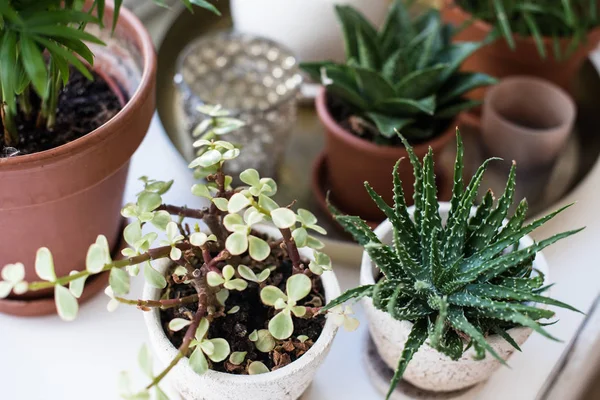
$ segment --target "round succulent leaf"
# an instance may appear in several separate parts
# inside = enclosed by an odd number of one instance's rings
[[[229,356],[230,352],[230,348],[229,344],[225,339],[221,338],[214,338],[203,342],[203,343],[210,342],[213,346],[213,350],[212,354],[207,354],[212,361],[216,362],[220,362],[224,360]]]
[[[229,358],[229,362],[233,364],[234,365],[239,365],[243,363],[247,354],[247,352],[232,352]]]
[[[266,259],[270,254],[271,250],[269,244],[265,241],[259,238],[252,235],[249,235],[247,238],[249,245],[249,253],[251,258],[257,261],[262,261]]]
[[[319,250],[325,247],[324,243],[318,239],[317,239],[314,237],[309,235],[307,238],[307,241],[306,246],[316,250]]]
[[[205,198],[212,199],[212,196],[210,191],[207,185],[201,184],[194,184],[191,189],[192,194],[199,197],[203,197]]]
[[[195,338],[200,342],[204,339],[208,332],[208,331],[210,324],[208,320],[209,319],[203,318],[202,319],[199,324],[195,334]]]
[[[242,279],[232,279],[234,280],[227,281],[224,283],[224,287],[230,290],[233,290],[242,291],[246,289],[248,285],[248,282]]]
[[[255,375],[262,374],[270,372],[268,368],[267,368],[265,364],[259,361],[254,361],[248,366],[247,370],[249,375]]]
[[[278,299],[288,300],[286,294],[282,292],[279,288],[275,286],[270,285],[265,287],[261,290],[260,295],[261,301],[265,304],[269,306],[274,306]]]
[[[275,339],[282,340],[288,339],[292,335],[294,328],[293,321],[289,310],[283,310],[277,314],[270,320],[268,325],[268,329],[271,334]]]
[[[258,350],[264,353],[269,353],[274,349],[276,344],[275,340],[271,334],[267,329],[262,329],[257,332],[257,337],[254,343],[257,349]]]
[[[152,244],[157,239],[158,235],[156,232],[149,232],[133,244],[133,246],[137,251],[141,253],[143,252],[147,252]],[[167,242],[163,244],[167,245],[171,244]]]
[[[186,268],[184,266],[178,265],[173,272],[173,275],[180,277],[186,276],[188,272]]]
[[[245,223],[247,226],[251,226],[261,222],[264,220],[264,215],[257,210],[257,209],[253,207],[249,207],[244,213],[243,219]]]
[[[274,200],[263,194],[258,195],[259,200],[258,203],[260,207],[270,212],[280,207],[279,206]]]
[[[174,261],[175,261],[179,260],[182,256],[182,251],[178,248],[174,246],[172,246],[170,253],[170,259]]]
[[[137,242],[142,238],[142,234],[141,225],[139,221],[134,221],[126,226],[124,230],[123,235],[125,240],[130,246],[134,246],[136,242]]]
[[[314,261],[310,261],[309,264],[309,270],[314,274],[319,276],[323,274],[324,270],[321,266]]]
[[[123,371],[119,373],[117,381],[117,391],[121,397],[123,397],[127,398],[127,397],[131,396],[131,380],[130,375],[127,371]]]
[[[274,224],[277,228],[284,229],[290,228],[296,224],[296,214],[291,210],[287,208],[278,208],[274,210],[270,213],[272,220]]]
[[[0,299],[4,299],[4,298],[8,297],[13,288],[13,284],[10,282],[4,281],[0,281]]]
[[[300,335],[296,338],[302,343],[303,343],[307,341],[308,339],[309,341],[309,337],[305,335]]]
[[[152,286],[156,288],[163,289],[166,287],[167,283],[165,277],[152,267],[151,263],[147,262],[144,266],[144,277],[147,283]]]
[[[219,163],[222,159],[222,154],[218,150],[212,149],[207,151],[190,163],[190,168],[194,168],[191,164],[197,163],[196,167],[197,166],[204,167],[209,167]]]
[[[247,235],[241,232],[235,232],[227,237],[225,244],[226,249],[233,255],[238,255],[242,254],[248,250],[249,244],[249,239]]]
[[[139,274],[140,269],[139,264],[135,264],[137,265],[132,265],[126,266],[126,270],[129,275],[132,276],[138,276]]]
[[[60,318],[66,321],[71,321],[75,319],[77,315],[78,309],[78,304],[77,300],[66,287],[60,285],[56,285],[54,293],[56,306],[58,314]]]
[[[169,330],[176,332],[181,330],[191,324],[191,321],[181,318],[174,318],[169,322],[168,326]]]
[[[265,195],[266,196],[270,197],[276,194],[277,190],[277,185],[275,181],[271,178],[262,178],[260,181],[261,188],[260,193]]]
[[[285,309],[288,305],[284,299],[280,298],[278,299],[277,299],[274,305],[274,308],[277,310]]]
[[[203,134],[211,127],[213,123],[213,119],[211,118],[205,118],[195,127],[192,133],[193,137],[197,137],[202,135]],[[194,142],[193,146],[195,147],[199,147],[207,145],[211,143],[210,141],[203,139],[201,139]]]
[[[16,295],[20,295],[26,293],[28,290],[28,283],[24,281],[19,282],[15,283],[12,289],[13,291]],[[3,297],[1,296],[0,296],[1,299]]]
[[[37,275],[43,280],[52,282],[56,280],[56,274],[55,274],[53,257],[49,249],[45,247],[39,248],[36,254],[35,265],[35,270]]]
[[[200,346],[202,350],[206,355],[210,357],[214,352],[215,348],[213,343],[211,341],[207,340],[202,340],[204,341],[200,342]]]
[[[151,222],[154,226],[162,231],[166,230],[167,226],[171,221],[171,216],[167,211],[161,210],[156,212],[155,212]]]
[[[256,282],[259,280],[258,279],[256,275],[252,269],[245,265],[238,265],[238,269],[237,269],[240,276],[244,279],[248,281]]]
[[[237,306],[232,307],[231,309],[227,311],[227,314],[234,314],[238,312],[239,312],[240,308],[240,307],[236,305]]]
[[[23,263],[16,263],[12,264],[8,264],[4,266],[0,274],[3,280],[14,284],[21,281],[25,279],[25,269]]]
[[[199,247],[204,245],[208,240],[208,236],[203,232],[196,232],[190,235],[190,242],[193,246],[197,246]]]
[[[130,289],[130,275],[125,271],[119,268],[112,268],[109,277],[109,283],[112,290],[114,294],[119,295],[124,295],[128,293]]]
[[[309,228],[314,231],[322,235],[327,235],[327,231],[325,229],[318,225],[310,225]]]
[[[180,233],[180,231],[178,225],[173,221],[172,221],[167,224],[166,230],[166,234],[168,239],[171,244],[174,244],[180,241],[184,238]]]
[[[286,285],[286,289],[287,295],[290,299],[294,301],[298,301],[302,299],[307,296],[310,292],[312,288],[312,283],[310,279],[307,275],[301,274],[294,274],[287,280]]]
[[[136,204],[132,203],[127,203],[121,210],[121,215],[127,218],[133,218],[137,217],[137,208]]]
[[[236,148],[232,149],[230,149],[225,151],[222,155],[223,160],[231,160],[237,158],[240,154],[240,150]]]
[[[138,255],[138,252],[131,248],[124,248],[121,252],[122,255],[128,258],[130,258],[134,257]]]
[[[242,172],[241,172],[239,176],[241,181],[245,183],[250,186],[260,185],[260,176],[257,170],[253,169],[248,169]]]
[[[153,211],[157,208],[162,204],[162,200],[161,196],[157,193],[147,191],[143,191],[143,192],[139,194],[137,202],[138,207],[141,212],[149,212]]]
[[[217,287],[223,284],[225,281],[221,275],[218,272],[214,271],[209,271],[207,275],[207,282],[209,286],[213,287]]]
[[[244,226],[244,221],[242,217],[238,214],[227,214],[223,219],[223,223],[225,227],[228,231],[233,232],[236,230],[236,227],[241,225]]]
[[[148,191],[154,192],[160,195],[164,194],[168,191],[169,191],[172,186],[174,182],[174,180],[169,180],[171,181],[156,181],[149,184],[147,184],[146,189]]]
[[[267,269],[264,270],[260,272],[257,278],[257,282],[259,283],[263,282],[270,276],[271,270],[267,268]]]
[[[318,221],[315,215],[311,212],[305,209],[301,208],[300,207],[297,211],[299,221],[303,224],[307,226],[315,225]]]
[[[225,306],[225,304],[229,296],[229,290],[225,289],[221,289],[216,295],[217,301],[223,306]]]
[[[86,279],[86,275],[82,277],[74,280],[70,282],[69,283],[69,290],[71,293],[75,298],[80,298],[83,292],[85,284]],[[74,270],[72,271],[71,271],[69,275],[71,276],[79,273],[78,271]]]
[[[152,355],[148,347],[144,343],[141,347],[138,353],[138,363],[141,369],[147,377],[153,379],[153,362]]]
[[[250,201],[244,194],[240,193],[236,193],[229,199],[228,208],[228,212],[231,213],[236,213],[242,210],[250,205]]]
[[[200,375],[204,374],[209,369],[208,362],[201,348],[197,346],[192,353],[189,359],[189,364],[193,371]]]
[[[236,148],[233,144],[227,141],[222,140],[218,140],[214,142],[215,147],[216,146],[222,148],[226,150],[231,150]]]
[[[295,306],[291,308],[291,311],[296,317],[300,318],[306,315],[306,307],[302,306]]]
[[[298,248],[299,247],[303,247],[307,246],[308,242],[308,234],[307,230],[303,227],[300,227],[292,231],[292,236]]]
[[[351,317],[346,316],[344,319],[343,325],[344,329],[348,332],[352,332],[359,328],[360,323],[358,319]]]
[[[213,132],[217,135],[224,135],[233,132],[246,124],[242,121],[234,118],[228,117],[224,117],[226,118],[221,117],[216,120],[216,127],[213,128]]]
[[[250,341],[255,342],[258,340],[258,332],[259,331],[255,330],[253,332],[252,331],[248,337]]]
[[[235,273],[235,271],[234,267],[230,265],[227,265],[223,268],[222,273],[223,277],[226,281],[230,280],[234,277]]]
[[[224,198],[218,197],[217,198],[213,198],[212,201],[219,210],[222,211],[227,212],[228,210],[228,200]]]

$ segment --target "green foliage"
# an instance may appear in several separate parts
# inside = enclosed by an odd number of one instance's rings
[[[374,140],[379,143],[391,144],[397,142],[395,130],[401,131],[411,142],[429,139],[443,132],[454,117],[460,112],[474,107],[478,104],[464,98],[464,94],[475,88],[495,83],[495,79],[483,74],[459,72],[459,67],[466,58],[482,45],[477,43],[452,43],[453,27],[442,23],[438,10],[433,10],[413,20],[409,18],[407,9],[402,0],[395,0],[389,10],[385,24],[379,33],[359,12],[349,6],[336,5],[336,11],[343,30],[346,47],[346,64],[338,64],[331,62],[303,63],[301,67],[315,79],[322,82],[329,94],[344,102],[355,114],[376,127],[379,134]]]
[[[545,59],[547,56],[543,38],[551,38],[555,43],[562,38],[570,38],[570,43],[564,54],[560,46],[554,45],[554,57],[559,60],[566,58],[586,41],[586,34],[592,29],[600,25],[600,21],[598,17],[598,5],[596,1],[576,0],[530,0],[526,1],[514,0],[456,0],[457,4],[470,13],[477,19],[481,19],[493,24],[495,29],[493,33],[495,37],[502,36],[512,49],[516,48],[513,35],[530,36],[535,40],[540,56]]]
[[[24,114],[30,114],[29,93],[34,90],[42,101],[37,120],[43,122],[51,129],[55,122],[59,95],[62,88],[69,81],[70,65],[89,79],[93,79],[89,67],[94,65],[94,56],[87,43],[105,45],[99,38],[85,31],[87,24],[103,25],[105,0],[93,0],[89,9],[84,8],[84,0],[0,0],[0,57],[3,61],[0,77],[1,96],[4,103],[3,107],[4,145],[8,146],[17,143],[18,139],[14,120],[18,112],[19,102]],[[189,7],[194,4],[219,14],[218,10],[206,0],[182,0],[185,5]],[[113,30],[117,23],[122,0],[116,0],[113,21]],[[152,0],[158,4],[165,4],[160,0]]]
[[[425,157],[422,163],[417,160],[410,145],[405,142],[414,167],[414,173],[417,183],[415,190],[415,206],[411,219],[402,194],[401,181],[394,175],[396,199],[394,206],[390,207],[367,185],[368,192],[388,217],[393,227],[393,245],[384,244],[369,231],[365,223],[358,218],[336,215],[337,220],[353,235],[385,276],[375,284],[358,287],[347,292],[329,304],[325,309],[331,309],[348,300],[367,296],[372,298],[375,307],[390,314],[393,318],[413,322],[413,327],[392,382],[392,391],[416,351],[429,337],[429,345],[452,359],[459,359],[466,349],[461,337],[469,337],[479,356],[483,357],[485,349],[504,364],[503,360],[488,344],[485,336],[498,332],[518,349],[506,330],[518,326],[528,327],[552,339],[538,320],[552,317],[554,312],[536,307],[537,303],[578,311],[565,303],[540,295],[537,290],[543,285],[543,277],[533,269],[535,254],[552,243],[577,233],[580,229],[558,234],[525,248],[515,248],[523,237],[555,216],[566,207],[523,226],[526,203],[522,202],[513,216],[508,217],[508,210],[513,201],[516,175],[514,164],[510,172],[504,193],[494,205],[490,194],[476,210],[473,205],[488,160],[477,171],[465,188],[463,181],[463,144],[457,131],[458,144],[451,208],[444,225],[439,211],[431,150]]]

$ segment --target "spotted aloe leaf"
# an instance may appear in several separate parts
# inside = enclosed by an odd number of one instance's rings
[[[455,329],[470,336],[471,340],[483,347],[495,358],[503,364],[506,365],[506,363],[502,357],[495,351],[487,341],[483,333],[468,321],[461,309],[454,307],[450,307],[448,313],[448,321]]]
[[[374,285],[364,285],[348,290],[341,295],[334,299],[329,302],[326,306],[322,308],[322,311],[327,311],[346,302],[350,300],[357,300],[361,298],[366,297],[371,295],[373,291]]]

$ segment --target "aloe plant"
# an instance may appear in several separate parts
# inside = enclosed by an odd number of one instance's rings
[[[302,63],[301,67],[314,79],[323,83],[329,95],[341,100],[364,125],[373,127],[376,142],[390,144],[397,142],[395,129],[400,130],[410,142],[427,140],[443,132],[458,113],[476,106],[479,102],[466,99],[464,94],[475,88],[496,83],[495,79],[484,74],[460,72],[459,67],[465,59],[480,47],[481,43],[452,43],[453,26],[442,23],[438,10],[432,10],[413,20],[409,16],[407,6],[400,0],[395,0],[390,8],[383,26],[380,32],[357,11],[349,6],[336,5],[336,11],[344,36],[347,62],[341,64],[330,62]]]
[[[457,361],[471,345],[475,350],[477,358],[484,358],[486,351],[504,364],[504,359],[487,343],[486,336],[496,332],[517,349],[519,348],[506,330],[522,325],[553,339],[538,320],[553,317],[553,311],[537,307],[535,303],[551,305],[577,311],[569,305],[542,295],[545,290],[543,275],[534,269],[533,262],[537,252],[558,241],[579,232],[581,229],[560,233],[525,248],[519,247],[520,239],[545,223],[569,206],[563,208],[525,225],[527,201],[521,201],[513,215],[508,218],[508,212],[514,197],[516,173],[515,164],[511,168],[504,193],[495,204],[490,190],[477,208],[472,208],[486,167],[493,159],[484,161],[466,187],[463,181],[463,147],[460,135],[457,131],[457,151],[451,209],[445,223],[438,210],[432,153],[431,149],[420,163],[406,139],[402,138],[408,152],[415,175],[414,214],[408,212],[398,173],[394,172],[394,206],[390,206],[365,182],[365,187],[375,202],[389,219],[393,227],[393,245],[384,244],[359,217],[336,214],[335,218],[358,242],[384,275],[377,283],[351,289],[325,307],[331,309],[349,300],[369,296],[375,307],[388,313],[393,318],[412,322],[413,326],[391,383],[389,397],[416,352],[429,338],[429,346]]]
[[[598,5],[596,1],[574,0],[530,0],[526,1],[516,0],[457,0],[456,3],[475,17],[492,23],[495,27],[494,36],[501,35],[512,49],[516,47],[513,35],[530,36],[535,40],[539,54],[543,58],[548,58],[544,44],[544,37],[552,38],[554,44],[553,49],[555,59],[560,60],[568,56],[585,42],[588,31],[600,25],[600,21],[598,17]],[[564,53],[558,42],[562,38],[571,38],[570,44]]]

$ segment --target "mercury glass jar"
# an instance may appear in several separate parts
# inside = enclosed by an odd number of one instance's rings
[[[252,168],[258,170],[261,176],[275,177],[277,169],[297,116],[297,98],[302,80],[296,58],[291,52],[273,41],[255,36],[234,32],[225,32],[199,38],[187,46],[178,58],[175,82],[182,95],[188,129],[191,136],[195,127],[206,117],[197,111],[197,106],[205,104],[220,105],[235,117],[245,122],[245,126],[234,132],[220,137],[244,148],[240,156],[228,163],[227,173],[236,176],[245,169]]]

